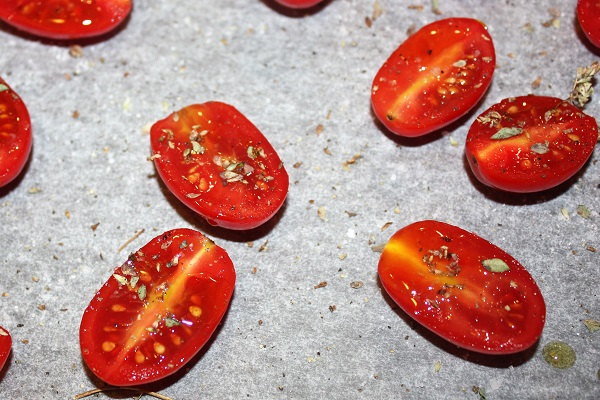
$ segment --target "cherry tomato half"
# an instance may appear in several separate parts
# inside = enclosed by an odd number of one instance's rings
[[[5,364],[9,356],[12,346],[12,339],[8,331],[0,326],[0,372]]]
[[[80,343],[83,359],[94,374],[107,383],[118,386],[137,385],[152,382],[176,372],[192,358],[209,339],[227,310],[234,288],[236,276],[232,262],[226,252],[200,233],[190,229],[175,229],[156,237],[136,252],[120,267],[113,274],[97,293],[83,314],[80,329]]]
[[[132,7],[132,0],[4,0],[0,0],[0,19],[20,30],[42,37],[54,39],[73,39],[97,36],[113,30],[117,26],[129,15]]]
[[[324,1],[325,0],[275,0],[276,2],[281,4],[289,8],[299,9],[303,9],[312,7]]]
[[[31,122],[28,111],[24,103],[21,99],[6,83],[1,77],[0,80],[0,187],[4,186],[17,177],[22,170],[28,160],[32,144]]]
[[[506,99],[492,106],[478,117],[468,132],[465,149],[467,159],[474,174],[482,183],[505,191],[526,193],[540,191],[551,188],[567,180],[578,172],[591,155],[598,139],[598,125],[595,119],[569,103],[558,98],[529,95],[520,97]]]
[[[600,1],[594,0],[579,0],[577,4],[577,14],[578,20],[583,31],[587,37],[596,47],[600,47]]]
[[[515,353],[526,349],[535,343],[541,335],[545,320],[546,307],[541,292],[532,277],[520,263],[504,251],[478,236],[455,226],[440,222],[428,220],[414,223],[405,227],[394,234],[386,245],[380,259],[378,269],[381,282],[388,294],[404,311],[418,322],[448,341],[460,347],[478,352],[492,354],[504,354]]]
[[[420,29],[399,46],[382,66],[373,81],[371,98],[374,112],[379,119],[390,131],[401,136],[416,137],[435,131],[453,122],[468,112],[483,96],[490,84],[495,66],[495,52],[493,43],[485,25],[475,19],[461,18],[450,18],[434,22]]]
[[[160,176],[172,193],[187,206],[204,217],[211,224],[230,229],[249,229],[259,226],[271,218],[283,204],[288,192],[289,178],[281,160],[269,142],[257,128],[234,107],[219,101],[187,106],[154,124],[151,129],[151,143],[154,163]]]

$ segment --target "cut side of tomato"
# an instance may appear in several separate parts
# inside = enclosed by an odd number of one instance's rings
[[[299,9],[303,9],[312,7],[324,1],[325,0],[275,0],[276,2],[289,8]]]
[[[0,371],[2,370],[8,358],[11,351],[12,345],[12,340],[9,331],[0,326]]]
[[[586,36],[594,46],[600,47],[600,2],[596,0],[579,0],[576,8],[578,20],[581,27]]]
[[[417,31],[398,47],[379,70],[373,81],[371,97],[373,110],[378,119],[392,132],[401,136],[416,137],[438,130],[466,114],[484,95],[491,82],[495,66],[495,51],[493,43],[486,26],[479,21],[467,18],[450,18],[434,22]]]
[[[533,345],[540,337],[545,321],[546,310],[544,300],[536,283],[524,267],[510,255],[479,236],[449,224],[429,220],[414,223],[403,228],[394,234],[386,245],[379,261],[378,270],[382,285],[393,300],[410,316],[427,328],[457,346],[477,352],[489,354],[508,354],[522,351]]]
[[[506,99],[492,106],[478,117],[468,132],[465,149],[466,157],[475,176],[486,185],[507,191],[524,193],[542,191],[556,186],[566,181],[578,172],[590,157],[598,139],[598,125],[595,119],[571,104],[558,98],[530,95]]]
[[[30,117],[27,108],[21,99],[8,85],[1,77],[0,79],[0,187],[4,186],[14,180],[20,173],[23,169],[29,157],[32,145],[32,137]]]
[[[247,118],[231,105],[219,102],[210,102],[185,107],[153,125],[150,132],[154,163],[159,175],[172,193],[187,206],[202,216],[211,224],[230,229],[244,230],[254,228],[266,222],[278,211],[283,204],[288,192],[289,178],[280,158],[266,138]]]
[[[174,373],[187,363],[207,342],[219,324],[228,307],[234,288],[236,276],[233,264],[226,252],[200,233],[194,230],[181,228],[169,231],[155,238],[129,257],[123,265],[119,267],[97,293],[85,311],[80,326],[80,343],[83,359],[93,373],[107,383],[118,386],[130,386],[152,382]]]
[[[124,21],[131,11],[132,5],[132,0],[0,0],[0,19],[22,31],[42,37],[62,40],[83,38],[97,36],[111,31]]]

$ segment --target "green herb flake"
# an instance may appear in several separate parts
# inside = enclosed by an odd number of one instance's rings
[[[590,212],[589,208],[584,205],[578,205],[577,210],[577,214],[581,216],[582,218],[587,219],[591,216],[591,212]]]
[[[168,317],[166,318],[165,319],[165,325],[170,328],[171,327],[177,326],[181,325],[181,322],[172,317]]]
[[[594,333],[600,330],[600,322],[596,320],[591,319],[587,319],[583,321],[585,325],[590,332],[590,333]]]
[[[549,152],[549,143],[550,142],[546,141],[543,143],[536,143],[531,146],[531,151],[537,154],[545,154]]]
[[[491,139],[496,140],[500,140],[510,138],[516,136],[517,136],[523,133],[523,128],[513,127],[510,128],[506,127],[498,130],[495,134],[491,136]]]
[[[0,84],[0,92],[8,91],[9,90],[8,86],[4,85],[5,84]]]
[[[507,264],[507,263],[502,260],[497,258],[492,258],[494,259],[487,259],[482,262],[482,264],[484,268],[491,272],[498,273],[500,273],[505,272],[510,270],[510,268]]]
[[[139,277],[137,276],[132,276],[129,283],[131,288],[133,289],[136,285],[139,280]]]
[[[119,284],[119,286],[126,285],[128,284],[127,280],[124,276],[117,274],[113,274],[113,276],[117,281]]]
[[[186,240],[182,241],[179,247],[181,249],[183,249],[187,247],[188,245]]]
[[[146,297],[147,291],[146,287],[143,283],[138,289],[137,292],[139,299],[143,301]]]

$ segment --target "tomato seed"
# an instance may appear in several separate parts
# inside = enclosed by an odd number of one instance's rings
[[[110,341],[106,341],[102,343],[102,350],[106,352],[111,352],[116,346],[116,344],[114,342]]]
[[[135,353],[135,361],[136,363],[141,364],[145,361],[145,357],[143,353],[139,350]]]
[[[126,310],[126,307],[120,304],[114,304],[113,306],[112,304],[111,310],[115,312],[122,312]]]
[[[190,306],[189,309],[190,312],[194,317],[199,318],[202,314],[202,310],[200,307],[196,306]]]
[[[166,347],[160,343],[159,342],[155,342],[153,346],[154,350],[157,354],[162,355],[165,353],[166,349]]]

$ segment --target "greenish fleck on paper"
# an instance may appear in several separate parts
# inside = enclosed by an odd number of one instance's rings
[[[587,319],[583,321],[585,322],[584,323],[589,331],[591,332],[589,333],[594,333],[600,330],[600,322],[596,320],[591,319]]]

